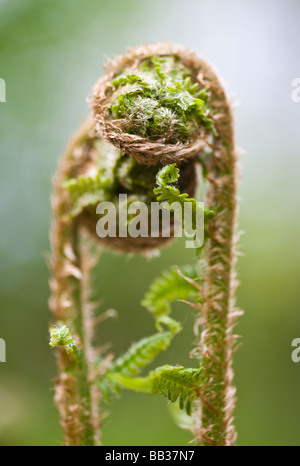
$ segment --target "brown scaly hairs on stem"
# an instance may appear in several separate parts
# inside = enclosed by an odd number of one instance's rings
[[[233,375],[232,360],[236,338],[233,334],[233,326],[240,311],[235,308],[234,296],[237,283],[235,276],[237,203],[236,198],[238,171],[231,110],[220,81],[210,66],[189,50],[167,43],[158,43],[137,48],[109,63],[104,77],[96,84],[91,101],[93,118],[89,117],[70,143],[62,160],[54,184],[52,242],[53,251],[50,266],[52,271],[50,304],[58,326],[61,321],[71,329],[77,340],[75,355],[62,350],[58,352],[59,376],[56,381],[56,401],[60,414],[66,445],[98,445],[102,442],[100,428],[103,416],[98,410],[101,393],[94,383],[99,373],[109,364],[110,355],[102,360],[102,367],[95,369],[96,354],[92,344],[93,332],[92,308],[89,298],[89,276],[95,254],[90,252],[95,242],[125,252],[148,252],[167,244],[166,238],[133,239],[117,238],[104,242],[95,236],[96,224],[95,206],[103,197],[103,189],[99,185],[106,183],[98,163],[102,156],[102,164],[107,165],[112,154],[121,170],[110,172],[114,179],[113,189],[109,191],[110,198],[124,192],[134,193],[136,186],[124,186],[124,180],[118,173],[130,173],[128,167],[134,159],[142,177],[170,163],[176,163],[181,172],[181,189],[193,196],[196,188],[196,160],[201,162],[203,175],[208,182],[206,206],[216,212],[207,225],[204,262],[203,285],[193,279],[188,279],[198,297],[192,305],[199,312],[195,327],[198,342],[191,355],[201,360],[201,380],[195,390],[197,400],[193,410],[193,432],[198,445],[218,446],[233,445],[236,439],[233,418],[235,403],[235,390],[232,386]],[[78,205],[76,196],[78,181],[84,195]],[[90,233],[89,239],[84,236],[83,228]],[[93,197],[83,191],[91,189]],[[125,380],[128,388],[132,382]]]

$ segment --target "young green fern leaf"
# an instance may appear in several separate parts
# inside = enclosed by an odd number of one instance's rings
[[[156,181],[158,186],[153,192],[157,196],[157,200],[164,203],[165,208],[168,208],[174,211],[174,215],[182,222],[183,229],[189,220],[189,225],[192,225],[193,230],[197,227],[196,223],[197,215],[201,215],[204,214],[204,218],[208,219],[212,217],[214,213],[213,210],[209,210],[205,209],[198,203],[196,199],[192,198],[186,193],[181,193],[179,189],[173,185],[179,181],[179,170],[175,163],[164,167],[159,171],[156,177]],[[187,213],[185,206],[187,203],[191,204],[191,218],[187,219],[186,217]]]
[[[78,349],[75,343],[75,341],[72,335],[71,334],[70,330],[66,325],[62,324],[59,324],[61,325],[55,327],[51,327],[49,330],[50,334],[50,339],[49,346],[54,347],[62,347],[66,350],[67,354],[77,353]]]
[[[188,281],[184,277],[194,280],[198,279],[198,273],[196,267],[188,266],[182,268],[182,275],[175,267],[167,271],[163,272],[158,278],[153,281],[141,304],[151,312],[155,316],[157,323],[161,322],[161,317],[164,316],[169,315],[171,311],[171,303],[180,300],[190,300],[197,295],[197,291],[193,285]]]
[[[181,324],[170,317],[171,307],[172,302],[179,299],[190,299],[195,292],[195,288],[174,268],[164,274],[153,282],[142,303],[154,316],[160,332],[147,338],[141,340],[135,344],[122,356],[115,361],[109,369],[109,372],[117,373],[134,376],[138,374],[140,370],[153,361],[160,351],[166,350],[169,346],[173,337],[181,331]],[[196,270],[191,267],[186,267],[183,272],[192,279],[197,279]],[[168,331],[163,331],[163,325],[168,327]]]
[[[126,353],[115,361],[110,369],[111,373],[119,373],[125,376],[135,376],[139,374],[141,370],[152,362],[161,351],[165,351],[169,346],[174,336],[174,332],[170,331],[166,332],[161,332],[144,339],[133,345],[131,347]],[[181,327],[179,324],[177,332],[181,331]]]
[[[192,402],[195,397],[195,392],[200,373],[200,369],[187,369],[180,367],[164,366],[152,372],[145,378],[136,377],[142,369],[151,363],[161,351],[166,350],[170,345],[173,338],[181,329],[181,325],[169,316],[171,309],[171,303],[179,299],[193,299],[196,292],[195,287],[189,282],[197,279],[197,270],[192,267],[184,267],[185,275],[174,268],[164,273],[153,282],[142,303],[155,317],[159,333],[144,339],[133,345],[126,353],[111,364],[104,376],[98,382],[99,386],[104,394],[107,401],[111,401],[112,394],[119,394],[120,387],[152,394],[158,393],[163,395],[174,403],[179,397],[181,410],[185,407],[186,411],[190,414]],[[167,326],[170,331],[163,331],[163,326]]]
[[[63,186],[68,189],[72,203],[72,208],[70,214],[71,218],[75,217],[82,213],[85,208],[91,205],[95,205],[100,202],[106,200],[106,190],[109,186],[110,180],[108,179],[103,179],[103,173],[100,171],[93,176],[81,176],[67,180],[65,182]]]
[[[117,374],[109,374],[110,378],[125,388],[131,390],[148,394],[161,394],[174,404],[179,398],[179,405],[181,409],[185,409],[187,414],[191,414],[192,403],[196,397],[201,385],[202,369],[187,369],[181,366],[176,367],[165,365],[149,373],[148,377],[138,377],[134,378]]]
[[[96,139],[91,143],[84,150],[92,153],[91,159],[96,158],[97,160],[91,170],[84,174],[79,174],[78,176],[66,179],[63,183],[62,187],[68,191],[71,204],[70,217],[72,219],[79,215],[89,206],[96,206],[98,203],[110,200],[111,194],[115,186],[115,178],[114,174],[116,167],[122,158],[120,152],[110,145],[100,139]],[[105,153],[105,163],[104,160],[104,155]]]
[[[174,330],[175,325],[173,324],[172,330],[165,332],[161,332],[140,340],[140,341],[132,345],[126,353],[114,361],[108,368],[106,374],[98,380],[98,384],[105,396],[106,401],[110,402],[114,394],[119,394],[120,388],[116,380],[114,380],[114,375],[118,375],[126,377],[131,376],[131,377],[136,376],[141,372],[143,368],[150,364],[158,355],[161,351],[165,351],[170,345],[173,338],[181,329],[181,325],[174,321],[176,325],[176,330]]]

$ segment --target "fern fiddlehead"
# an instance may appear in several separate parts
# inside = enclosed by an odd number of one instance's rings
[[[235,247],[237,171],[237,155],[235,147],[233,124],[231,109],[220,81],[210,66],[195,55],[179,47],[162,44],[133,51],[130,56],[120,59],[114,66],[119,70],[126,64],[131,64],[138,55],[140,60],[150,55],[171,55],[180,57],[182,63],[192,69],[195,80],[201,87],[202,95],[209,95],[206,105],[210,114],[209,125],[203,121],[196,130],[192,130],[185,142],[182,138],[176,145],[169,144],[169,140],[166,136],[153,141],[141,134],[129,134],[121,128],[123,120],[114,120],[114,113],[108,113],[109,101],[113,94],[112,90],[107,90],[107,81],[101,80],[95,90],[94,109],[96,121],[103,137],[132,154],[143,163],[151,163],[158,158],[173,162],[199,154],[207,173],[208,185],[207,203],[208,209],[215,209],[215,214],[209,225],[205,253],[207,265],[204,280],[204,303],[201,307],[199,321],[203,327],[202,336],[196,349],[201,357],[204,368],[204,385],[199,393],[199,402],[201,406],[194,430],[198,443],[202,445],[232,445],[236,437],[233,424],[232,415],[235,403],[234,390],[232,386],[232,359],[234,340],[232,331],[235,319],[240,313],[234,306],[234,293],[236,285],[234,270],[236,256]],[[211,155],[208,159],[204,150],[204,146],[209,146]],[[127,90],[123,94],[125,99],[127,94]],[[185,100],[181,94],[180,101]]]
[[[236,198],[237,170],[231,111],[220,82],[210,67],[191,52],[171,44],[163,43],[136,48],[110,63],[103,78],[96,84],[91,102],[93,113],[71,143],[61,163],[55,182],[55,194],[53,204],[54,221],[52,232],[53,253],[51,263],[51,307],[57,320],[72,333],[82,354],[80,370],[74,363],[74,358],[66,345],[59,346],[58,361],[60,373],[56,388],[56,398],[67,445],[100,444],[100,425],[99,402],[101,397],[110,398],[110,391],[118,391],[121,386],[147,393],[160,393],[172,401],[180,399],[180,406],[190,413],[192,405],[200,407],[198,413],[194,411],[194,433],[198,445],[233,445],[235,438],[232,416],[235,400],[232,385],[233,323],[239,312],[234,307],[234,288]],[[169,207],[174,203],[190,202],[194,215],[201,207],[194,198],[196,190],[196,167],[199,160],[208,183],[207,207],[204,211],[206,233],[205,250],[206,270],[200,281],[198,269],[181,272],[174,269],[153,284],[143,303],[155,316],[158,333],[133,345],[125,355],[110,363],[101,358],[98,363],[92,343],[92,318],[89,300],[89,277],[91,266],[90,241],[125,252],[148,253],[169,243],[161,233],[155,238],[125,238],[121,235],[113,238],[98,238],[96,234],[96,207],[99,202],[116,202],[121,193],[128,195],[127,204],[140,199],[148,205],[157,199]],[[164,366],[143,377],[137,377],[141,370],[155,358],[158,353],[168,347],[181,326],[170,317],[170,303],[176,299],[184,300],[199,311],[197,322],[203,330],[194,353],[202,363],[199,369]],[[90,240],[83,239],[83,228],[89,232]]]

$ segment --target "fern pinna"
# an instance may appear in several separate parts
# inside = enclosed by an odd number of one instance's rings
[[[50,345],[57,348],[59,375],[56,380],[55,396],[66,445],[101,445],[101,430],[108,406],[123,388],[148,394],[158,394],[179,405],[193,420],[192,429],[196,445],[217,446],[234,445],[236,438],[233,420],[235,393],[233,386],[232,359],[236,338],[233,334],[234,319],[242,313],[235,307],[236,218],[237,158],[235,148],[231,110],[219,80],[208,64],[186,49],[167,43],[158,43],[137,48],[109,63],[105,74],[95,86],[91,100],[92,113],[71,140],[62,159],[54,182],[52,240],[50,306],[56,319],[50,330]],[[93,330],[95,323],[90,295],[91,270],[99,260],[103,248],[110,248],[122,253],[139,253],[150,256],[176,238],[176,220],[184,227],[188,224],[197,232],[197,214],[204,218],[204,242],[196,249],[195,264],[181,269],[173,267],[154,280],[141,303],[153,315],[157,332],[132,345],[126,353],[116,358],[93,347]],[[116,235],[99,235],[97,228],[99,218],[98,203],[112,203],[118,212],[120,198],[127,209],[141,201],[149,207],[157,200],[170,214],[170,236],[166,236],[161,222],[156,234],[133,237],[125,234],[130,224],[118,219],[114,227]],[[197,341],[192,353],[198,360],[198,368],[164,365],[146,374],[141,374],[160,352],[167,349],[183,326],[171,316],[171,304],[179,299],[197,311],[195,330]],[[200,169],[202,174],[205,207],[196,200]],[[183,212],[185,203],[192,208]],[[103,313],[100,320],[109,316]]]

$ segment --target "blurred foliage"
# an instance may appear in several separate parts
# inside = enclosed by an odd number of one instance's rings
[[[238,389],[236,420],[240,445],[299,445],[300,409],[298,398],[300,370],[291,360],[291,340],[300,336],[299,289],[300,254],[299,241],[299,119],[300,105],[291,103],[289,85],[298,72],[297,64],[299,36],[299,2],[292,0],[262,3],[256,0],[247,4],[235,0],[223,1],[175,0],[157,1],[117,0],[113,2],[94,0],[82,2],[71,0],[1,0],[0,5],[0,76],[7,82],[7,102],[0,105],[0,212],[1,224],[0,247],[0,336],[7,342],[7,364],[0,364],[0,444],[5,445],[59,445],[62,438],[52,398],[52,379],[56,373],[54,355],[49,347],[48,328],[51,317],[47,305],[48,292],[46,258],[49,247],[51,177],[68,138],[89,111],[85,100],[97,78],[101,75],[104,57],[123,52],[127,46],[167,39],[189,46],[216,63],[243,103],[238,115],[238,139],[251,155],[243,158],[243,183],[241,187],[241,228],[247,232],[241,239],[241,249],[244,254],[239,263],[239,273],[242,284],[238,293],[238,304],[247,311],[236,329],[243,337],[243,345],[235,357],[236,382]],[[106,252],[97,270],[95,285],[102,309],[115,308],[119,311],[118,319],[105,321],[98,330],[97,342],[111,342],[117,355],[153,329],[153,321],[139,303],[150,282],[163,270],[175,263],[182,265],[189,262],[192,252],[185,249],[180,240],[151,263],[140,257],[129,258]],[[126,392],[114,406],[104,431],[105,445],[185,445],[191,438],[190,434],[175,426],[162,398]],[[175,315],[185,328],[167,352],[159,357],[155,364],[193,364],[188,355],[193,339],[193,311],[181,304],[175,304]],[[254,86],[259,68],[261,86]]]

